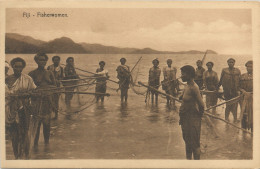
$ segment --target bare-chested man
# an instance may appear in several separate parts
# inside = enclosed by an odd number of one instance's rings
[[[204,105],[200,92],[198,85],[194,82],[195,73],[195,69],[191,66],[187,65],[181,68],[181,77],[183,82],[187,82],[187,84],[181,97],[179,98],[183,101],[179,111],[180,117],[180,124],[182,128],[183,138],[185,142],[186,148],[186,158],[188,159],[192,159],[192,153],[195,160],[200,160],[200,137],[201,123],[201,119],[203,115],[204,109]]]
[[[40,133],[41,124],[43,124],[43,129],[44,141],[45,145],[48,145],[49,143],[50,129],[51,113],[53,110],[55,106],[53,100],[53,95],[49,94],[39,97],[38,97],[33,100],[36,107],[36,111],[38,111],[38,124],[36,132],[36,134],[34,142],[34,147],[37,148],[39,139]],[[47,94],[47,90],[52,88],[56,88],[56,83],[55,78],[52,72],[50,71],[45,69],[46,64],[48,60],[48,56],[44,53],[39,53],[35,55],[34,59],[38,66],[38,68],[30,72],[29,74],[32,78],[37,87],[38,90],[42,90],[42,89],[46,91],[45,93]]]

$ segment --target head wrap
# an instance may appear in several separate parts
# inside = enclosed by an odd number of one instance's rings
[[[253,61],[251,60],[247,62],[246,63],[245,65],[247,68],[248,64],[252,64],[253,66]]]

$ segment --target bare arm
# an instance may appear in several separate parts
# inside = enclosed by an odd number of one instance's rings
[[[224,70],[222,70],[220,79],[218,85],[218,89],[222,84],[222,82],[224,74]]]
[[[207,87],[206,82],[206,71],[204,71],[203,74],[203,84],[204,88],[206,88],[207,89],[206,85]]]
[[[202,99],[202,96],[201,96],[199,88],[196,86],[193,88],[193,92],[195,96],[195,98],[198,104],[199,110],[200,115],[202,116],[204,112],[204,103]]]

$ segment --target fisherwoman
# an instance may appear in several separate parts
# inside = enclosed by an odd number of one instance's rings
[[[8,94],[12,95],[13,94],[18,94],[27,93],[32,90],[36,88],[36,86],[33,81],[31,77],[27,75],[22,73],[22,72],[26,65],[26,62],[21,58],[18,57],[11,60],[11,66],[13,70],[14,74],[11,75],[6,78],[6,117],[6,125],[9,129],[11,137],[13,150],[15,159],[24,158],[29,159],[29,149],[30,147],[28,131],[29,131],[30,117],[32,110],[30,110],[31,104],[30,97],[23,97],[25,96],[17,97],[8,97]]]
[[[64,78],[63,67],[60,66],[60,57],[58,56],[53,56],[52,58],[53,64],[47,67],[47,70],[53,71],[52,72],[54,75],[56,82],[57,87],[60,87],[61,85],[60,79],[61,81]],[[54,113],[55,111],[55,115],[54,119],[57,119],[58,118],[59,102],[60,94],[56,93],[55,93],[53,97],[54,97],[55,108]]]
[[[65,75],[64,80],[75,79],[79,79],[79,76],[78,76],[74,67],[74,59],[73,57],[69,57],[66,59],[66,63],[67,63],[64,69],[64,73]],[[73,93],[65,93],[65,102],[68,110],[69,109],[71,108],[71,101],[73,97]],[[68,82],[63,82],[63,85],[66,86],[72,86],[77,84],[77,81],[70,81]],[[76,87],[68,87],[70,88],[65,88],[66,91],[73,92],[75,88]]]
[[[201,123],[201,119],[203,115],[204,109],[204,105],[200,92],[198,85],[194,82],[195,73],[195,69],[191,66],[190,65],[186,65],[181,68],[181,77],[183,82],[187,82],[187,84],[181,97],[180,96],[180,100],[184,101],[182,103],[179,111],[180,119],[180,123],[182,130],[183,138],[185,142],[186,150],[186,158],[190,160],[192,159],[192,155],[195,160],[199,160],[200,158],[200,139]]]
[[[126,102],[127,102],[128,96],[128,91],[131,80],[131,74],[129,66],[126,65],[125,62],[126,64],[126,59],[124,58],[122,58],[120,59],[121,65],[118,66],[116,70],[117,72],[117,77],[119,80],[119,88],[121,91],[121,102],[125,101]]]
[[[40,133],[41,124],[43,124],[43,129],[44,141],[45,145],[49,145],[50,129],[51,113],[55,107],[53,99],[53,94],[51,94],[48,90],[57,88],[56,87],[56,81],[54,76],[52,72],[46,69],[45,68],[46,64],[48,60],[48,56],[44,53],[37,53],[34,58],[34,59],[38,66],[38,68],[34,70],[29,73],[29,76],[31,76],[35,83],[39,92],[42,90],[43,91],[42,96],[37,97],[33,100],[35,107],[35,111],[37,111],[38,115],[37,114],[38,117],[36,121],[39,124],[35,124],[37,125],[36,134],[34,141],[34,147],[37,150]]]
[[[208,108],[217,104],[218,96],[217,98],[217,93],[213,93],[213,92],[217,92],[218,86],[219,81],[217,73],[214,71],[212,69],[214,65],[214,63],[212,62],[208,62],[206,65],[208,69],[208,70],[203,73],[203,84],[206,91],[212,91],[212,93],[206,93],[206,107]],[[216,108],[213,108],[212,111],[213,114],[216,114]]]
[[[241,108],[242,128],[247,129],[253,131],[253,61],[248,61],[245,65],[247,69],[247,73],[242,74],[240,78],[240,91],[241,91],[243,95],[243,99]]]
[[[97,82],[96,87],[95,89],[96,93],[106,93],[106,81],[109,77],[108,72],[105,68],[104,70],[105,63],[104,61],[100,61],[99,64],[100,68],[97,69],[96,72],[95,76],[97,77]],[[103,101],[104,103],[104,95],[96,95],[96,102],[98,102],[100,98],[102,103]]]

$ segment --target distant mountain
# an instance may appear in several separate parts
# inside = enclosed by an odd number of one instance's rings
[[[84,54],[82,53],[91,54],[147,54],[204,54],[206,51],[199,51],[195,50],[175,52],[171,51],[160,51],[149,48],[137,49],[139,48],[122,48],[111,46],[106,46],[99,44],[79,43],[75,43],[72,39],[65,37],[58,38],[47,42],[40,40],[35,39],[29,36],[24,36],[19,34],[13,33],[6,33],[6,53],[36,53],[40,51],[47,53],[53,53]],[[207,54],[218,54],[212,50],[208,50]]]
[[[24,53],[22,54],[37,53],[39,51],[39,47],[35,45],[30,44],[25,42],[10,38],[6,37],[5,42],[5,52],[8,53]]]
[[[71,53],[75,54],[84,53],[90,53],[90,52],[84,49],[81,45],[76,43],[72,40],[71,39],[66,37],[61,37],[63,38],[58,38],[43,44],[40,46],[41,50],[47,53]]]
[[[15,33],[6,33],[6,37],[11,38],[9,39],[13,39],[24,42],[28,44],[31,44],[35,46],[39,46],[47,42],[41,40],[37,40],[29,36],[25,36]]]
[[[99,44],[80,43],[84,48],[86,50],[94,54],[127,54],[132,52],[138,49],[134,48],[122,48],[110,46],[106,46]]]
[[[163,54],[164,52],[151,49],[152,48],[146,48],[142,49],[138,49],[130,53],[133,54]]]

